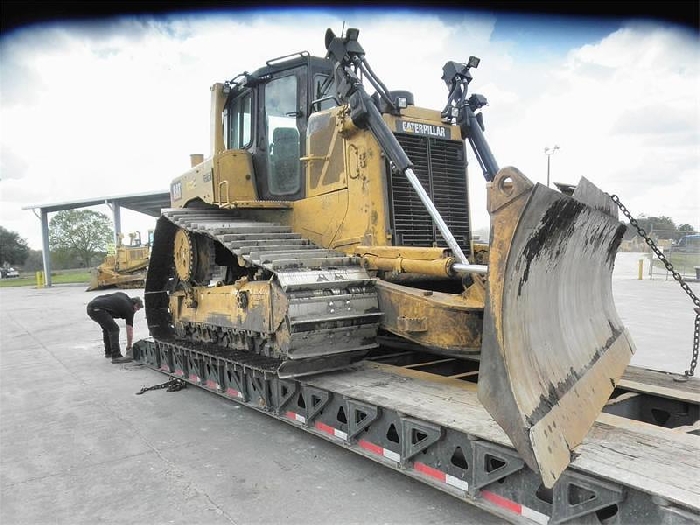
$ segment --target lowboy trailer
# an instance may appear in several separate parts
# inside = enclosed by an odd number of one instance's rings
[[[432,355],[409,348],[401,351],[380,349],[349,369],[292,379],[281,379],[275,372],[280,364],[274,359],[236,350],[146,338],[134,344],[134,360],[148,367],[254,409],[355,452],[514,523],[657,524],[685,524],[700,523],[700,380],[677,382],[669,374],[630,366],[565,472],[551,490],[546,488],[538,474],[526,466],[499,425],[492,419],[477,398],[478,363]]]

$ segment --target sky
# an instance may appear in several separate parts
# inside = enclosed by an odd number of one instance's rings
[[[209,86],[263,66],[266,60],[304,50],[323,57],[325,29],[331,27],[337,34],[347,27],[358,27],[368,63],[390,90],[412,90],[416,105],[442,110],[448,91],[441,78],[443,64],[449,60],[466,61],[471,54],[482,58],[469,89],[489,99],[484,112],[487,139],[500,167],[515,166],[534,182],[547,183],[547,147],[560,146],[550,158],[550,181],[576,184],[584,176],[608,194],[616,194],[634,216],[667,216],[700,230],[700,44],[697,34],[669,24],[629,19],[571,19],[456,10],[341,10],[299,9],[117,17],[86,23],[53,23],[30,26],[5,33],[0,40],[0,225],[26,239],[32,249],[41,249],[41,222],[26,206],[153,191],[167,191],[170,181],[188,169],[190,153],[209,154]],[[468,150],[471,218],[475,230],[488,228],[485,182],[472,152]],[[153,229],[156,220],[123,209],[122,231]],[[105,205],[93,208],[112,216]]]

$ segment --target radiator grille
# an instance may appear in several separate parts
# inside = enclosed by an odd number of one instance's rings
[[[438,139],[417,135],[396,133],[397,139],[414,165],[414,172],[428,194],[464,253],[469,257],[470,233],[465,151],[463,142]],[[392,223],[395,245],[420,246],[448,246],[439,232],[434,226],[430,216],[409,182],[403,174],[391,173],[390,178]]]

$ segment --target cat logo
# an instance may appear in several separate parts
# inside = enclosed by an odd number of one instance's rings
[[[397,120],[396,129],[399,132],[413,134],[426,135],[439,138],[448,138],[449,135],[447,126],[439,126],[401,120]]]
[[[182,196],[182,185],[180,181],[177,181],[171,185],[171,197],[173,201],[181,200]]]

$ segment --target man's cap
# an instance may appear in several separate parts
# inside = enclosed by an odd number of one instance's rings
[[[139,308],[143,308],[143,304],[141,298],[137,296],[130,298],[133,304],[139,307]]]

